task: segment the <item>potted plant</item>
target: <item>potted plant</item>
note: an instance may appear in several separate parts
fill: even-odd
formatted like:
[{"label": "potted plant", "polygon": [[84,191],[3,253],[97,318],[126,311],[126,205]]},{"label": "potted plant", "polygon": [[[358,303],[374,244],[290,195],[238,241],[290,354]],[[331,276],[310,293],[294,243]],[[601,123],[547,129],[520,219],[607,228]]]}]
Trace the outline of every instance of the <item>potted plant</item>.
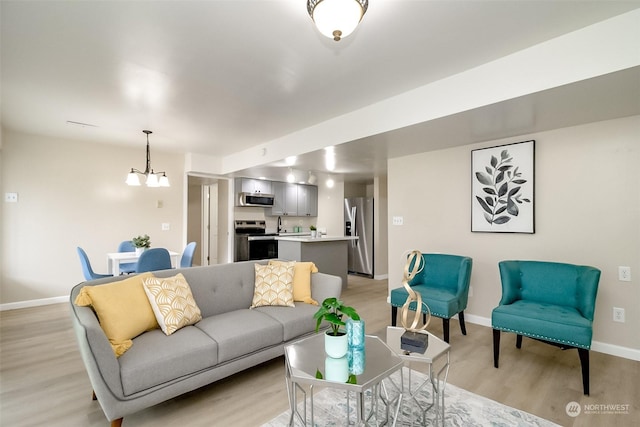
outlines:
[{"label": "potted plant", "polygon": [[342,319],[345,315],[355,321],[360,320],[360,317],[353,307],[345,306],[342,301],[333,297],[324,300],[318,310],[313,317],[317,320],[316,329],[317,333],[323,320],[329,323],[330,327],[325,333],[325,350],[328,356],[335,358],[339,358],[345,356],[348,350],[348,340],[346,331],[340,328],[346,324]]},{"label": "potted plant", "polygon": [[151,243],[150,241],[150,237],[146,234],[142,236],[140,235],[138,236],[133,238],[132,241],[133,246],[136,248],[136,252],[138,255],[145,250],[149,248]]},{"label": "potted plant", "polygon": [[311,232],[311,238],[316,238],[317,236],[317,230],[315,226],[313,225],[312,225],[309,227]]}]

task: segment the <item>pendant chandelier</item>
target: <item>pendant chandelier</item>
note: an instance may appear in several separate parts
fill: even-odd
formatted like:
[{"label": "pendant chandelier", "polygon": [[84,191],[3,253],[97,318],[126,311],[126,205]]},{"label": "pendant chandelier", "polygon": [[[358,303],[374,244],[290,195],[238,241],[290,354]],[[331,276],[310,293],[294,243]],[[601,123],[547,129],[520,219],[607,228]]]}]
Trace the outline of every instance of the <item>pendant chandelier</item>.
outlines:
[{"label": "pendant chandelier", "polygon": [[149,187],[168,187],[170,186],[168,178],[164,171],[159,172],[155,172],[151,167],[150,155],[149,136],[153,131],[147,130],[141,131],[146,134],[147,141],[146,150],[146,166],[144,172],[134,168],[132,168],[126,179],[126,184],[133,186],[141,186],[140,180],[138,175],[142,175],[146,176],[145,184]]},{"label": "pendant chandelier", "polygon": [[307,0],[307,10],[321,34],[338,41],[349,35],[354,31],[366,12],[368,7],[368,0]]}]

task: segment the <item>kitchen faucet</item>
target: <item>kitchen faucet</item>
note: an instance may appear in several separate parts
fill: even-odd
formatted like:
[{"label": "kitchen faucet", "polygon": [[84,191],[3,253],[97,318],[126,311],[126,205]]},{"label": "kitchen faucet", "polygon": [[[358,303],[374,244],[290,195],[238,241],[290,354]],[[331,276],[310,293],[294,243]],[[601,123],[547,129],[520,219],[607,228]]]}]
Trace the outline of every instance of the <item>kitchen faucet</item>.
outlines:
[{"label": "kitchen faucet", "polygon": [[277,223],[277,232],[278,234],[282,231],[281,230],[282,221],[280,216],[278,216]]}]

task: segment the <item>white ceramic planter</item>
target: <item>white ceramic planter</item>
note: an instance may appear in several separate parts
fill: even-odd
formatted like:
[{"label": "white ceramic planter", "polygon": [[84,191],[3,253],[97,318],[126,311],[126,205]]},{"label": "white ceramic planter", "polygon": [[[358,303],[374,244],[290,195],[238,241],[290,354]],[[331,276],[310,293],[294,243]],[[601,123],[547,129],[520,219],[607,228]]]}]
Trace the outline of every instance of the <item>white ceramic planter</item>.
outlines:
[{"label": "white ceramic planter", "polygon": [[145,248],[137,248],[136,246],[135,251],[136,255],[139,256],[145,251]]},{"label": "white ceramic planter", "polygon": [[348,338],[346,333],[336,336],[330,335],[331,331],[325,332],[325,351],[328,356],[334,358],[342,358],[347,354],[348,350]]}]

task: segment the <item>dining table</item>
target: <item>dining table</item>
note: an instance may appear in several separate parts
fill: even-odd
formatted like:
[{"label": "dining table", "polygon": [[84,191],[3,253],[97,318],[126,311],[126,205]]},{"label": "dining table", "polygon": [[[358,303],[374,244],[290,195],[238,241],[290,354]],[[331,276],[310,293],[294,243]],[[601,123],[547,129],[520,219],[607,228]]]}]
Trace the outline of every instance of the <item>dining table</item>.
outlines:
[{"label": "dining table", "polygon": [[[107,267],[109,272],[114,276],[118,276],[120,273],[120,263],[136,263],[141,255],[134,252],[113,252],[111,253],[107,253]],[[178,258],[181,253],[173,251],[168,251],[171,259],[172,267],[177,268]]]}]

